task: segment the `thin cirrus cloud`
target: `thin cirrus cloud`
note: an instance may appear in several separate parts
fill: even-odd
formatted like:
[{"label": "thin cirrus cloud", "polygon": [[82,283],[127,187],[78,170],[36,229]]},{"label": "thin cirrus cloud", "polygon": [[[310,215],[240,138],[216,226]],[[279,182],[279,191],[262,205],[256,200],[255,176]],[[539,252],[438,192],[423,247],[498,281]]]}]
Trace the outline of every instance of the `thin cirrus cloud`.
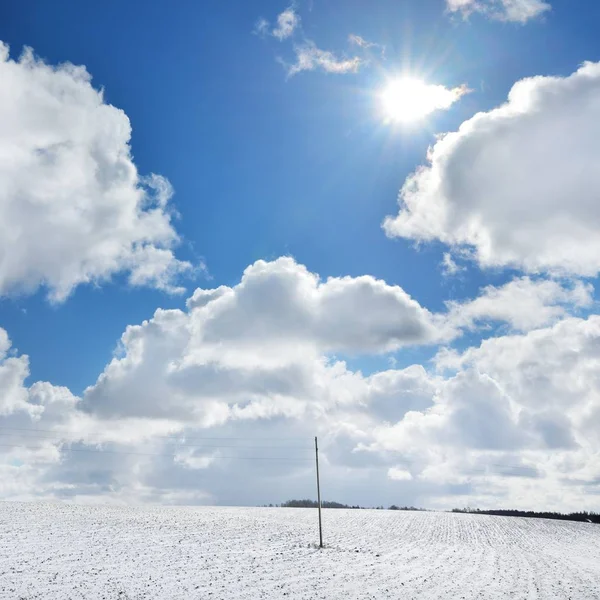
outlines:
[{"label": "thin cirrus cloud", "polygon": [[348,39],[349,42],[362,48],[369,48],[378,46],[380,45],[373,42],[368,41],[362,37],[356,34],[349,34]]},{"label": "thin cirrus cloud", "polygon": [[260,17],[255,24],[253,32],[261,37],[271,36],[281,41],[283,41],[293,36],[300,25],[300,17],[296,11],[294,6],[290,6],[277,16],[275,25],[271,29],[271,23],[263,17]]},{"label": "thin cirrus cloud", "polygon": [[466,17],[476,12],[497,20],[521,23],[524,23],[541,15],[551,9],[551,5],[543,0],[447,0],[447,7],[450,12],[459,13]]},{"label": "thin cirrus cloud", "polygon": [[269,34],[270,25],[269,21],[264,18],[265,17],[260,17],[256,22],[253,31],[254,34],[259,36],[264,37]]},{"label": "thin cirrus cloud", "polygon": [[[539,16],[552,8],[545,0],[447,0],[447,8],[452,13],[460,13],[466,18],[474,12],[483,14],[493,19],[522,23]],[[303,43],[293,45],[296,59],[292,65],[281,59],[277,59],[286,69],[289,77],[304,71],[320,70],[327,73],[344,74],[357,72],[370,61],[357,56],[341,57],[332,51],[320,49],[313,40],[305,39]],[[291,38],[301,29],[301,20],[295,6],[291,5],[279,14],[273,28],[268,20],[262,17],[256,22],[253,32],[262,37],[272,36],[282,42]],[[385,46],[368,40],[352,32],[348,37],[349,44],[358,48],[367,54],[378,48],[383,59],[385,55]]]},{"label": "thin cirrus cloud", "polygon": [[[319,48],[313,40],[305,38],[302,42],[294,42],[293,47],[295,61],[291,63],[279,57],[277,60],[283,65],[289,78],[303,71],[314,71],[319,70],[326,73],[337,74],[356,73],[366,61],[357,56],[340,56],[333,52]],[[282,42],[289,40],[301,29],[301,20],[293,5],[279,14],[276,19],[276,25],[272,28],[268,20],[262,17],[256,22],[253,32],[260,37],[273,37]],[[351,35],[349,39],[350,43],[365,50],[378,45],[369,42],[356,35]]]},{"label": "thin cirrus cloud", "polygon": [[360,57],[356,56],[348,58],[340,58],[330,51],[326,51],[319,48],[311,40],[294,47],[296,58],[295,64],[287,65],[287,72],[288,76],[292,76],[304,71],[309,71],[320,70],[326,73],[338,74],[357,73],[364,62]]},{"label": "thin cirrus cloud", "polygon": [[352,45],[354,45],[364,50],[370,51],[371,50],[378,50],[380,54],[381,58],[385,58],[385,52],[386,50],[385,45],[370,41],[367,40],[361,36],[356,34],[351,33],[348,37],[348,42]]},{"label": "thin cirrus cloud", "polygon": [[272,31],[272,35],[281,41],[288,38],[293,35],[300,22],[300,18],[293,7],[290,7],[278,15],[276,27]]}]

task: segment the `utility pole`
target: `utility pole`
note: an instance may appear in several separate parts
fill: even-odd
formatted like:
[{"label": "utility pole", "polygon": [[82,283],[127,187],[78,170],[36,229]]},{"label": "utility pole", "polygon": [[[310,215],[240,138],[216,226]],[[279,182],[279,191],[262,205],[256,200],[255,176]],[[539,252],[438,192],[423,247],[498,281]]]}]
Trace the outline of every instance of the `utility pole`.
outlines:
[{"label": "utility pole", "polygon": [[315,438],[315,446],[316,468],[317,487],[318,499],[318,505],[319,527],[319,538],[320,542],[319,547],[323,549],[322,523],[322,513],[321,498],[320,487],[319,470],[318,447],[318,443],[316,435]]}]

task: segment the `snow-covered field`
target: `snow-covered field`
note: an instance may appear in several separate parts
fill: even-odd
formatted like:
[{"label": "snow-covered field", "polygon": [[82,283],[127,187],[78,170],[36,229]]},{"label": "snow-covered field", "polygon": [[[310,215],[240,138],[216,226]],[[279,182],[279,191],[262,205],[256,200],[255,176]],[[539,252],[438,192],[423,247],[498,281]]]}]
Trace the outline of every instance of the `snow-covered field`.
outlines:
[{"label": "snow-covered field", "polygon": [[317,550],[316,511],[300,509],[218,508],[117,508],[43,504],[0,503],[0,597],[14,599],[214,599],[285,598],[324,599],[383,598],[430,599],[558,598],[585,599],[600,598],[600,526],[566,522],[438,513],[326,510],[324,514],[325,550]]}]

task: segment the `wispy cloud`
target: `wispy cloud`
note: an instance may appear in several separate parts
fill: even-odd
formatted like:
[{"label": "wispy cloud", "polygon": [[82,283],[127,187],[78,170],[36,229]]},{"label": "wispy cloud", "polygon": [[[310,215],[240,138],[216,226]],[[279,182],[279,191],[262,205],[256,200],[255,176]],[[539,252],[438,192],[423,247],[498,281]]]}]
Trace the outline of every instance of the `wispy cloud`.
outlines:
[{"label": "wispy cloud", "polygon": [[270,26],[269,21],[262,17],[257,20],[257,21],[253,30],[253,33],[262,37],[266,37],[269,33],[269,28]]},{"label": "wispy cloud", "polygon": [[321,70],[328,73],[341,74],[358,72],[363,62],[361,58],[357,56],[349,58],[339,58],[334,53],[318,48],[314,42],[308,40],[302,45],[295,47],[296,59],[296,63],[292,65],[287,65],[288,71],[288,76],[292,76],[300,72],[305,71]]},{"label": "wispy cloud", "polygon": [[275,26],[271,30],[271,23],[262,16],[256,22],[253,31],[254,34],[264,38],[270,36],[277,38],[279,41],[283,41],[291,37],[300,25],[300,17],[295,10],[293,5],[286,9],[277,16]]},{"label": "wispy cloud", "polygon": [[450,277],[456,275],[461,272],[466,271],[466,267],[460,265],[456,263],[454,259],[450,253],[444,253],[443,260],[441,264],[442,272],[446,277]]},{"label": "wispy cloud", "polygon": [[522,23],[539,16],[545,12],[551,9],[551,5],[544,0],[446,0],[449,12],[459,12],[466,17],[475,12],[481,13],[494,19]]},{"label": "wispy cloud", "polygon": [[374,50],[380,53],[382,58],[384,58],[385,52],[385,46],[381,44],[374,42],[369,41],[359,35],[350,33],[348,37],[349,43],[362,49],[368,51]]},{"label": "wispy cloud", "polygon": [[[277,15],[276,22],[273,26],[267,19],[261,17],[257,21],[253,30],[254,34],[264,38],[273,37],[282,42],[294,38],[304,37],[303,41],[293,44],[295,62],[291,64],[283,58],[277,59],[285,68],[289,77],[301,72],[319,70],[329,73],[341,74],[350,73],[356,73],[367,61],[359,56],[340,56],[331,51],[320,49],[314,41],[305,37],[296,35],[302,30],[300,15],[296,12],[296,7],[293,2],[286,10]],[[348,38],[350,44],[358,47],[363,50],[378,48],[385,49],[381,45],[368,41],[360,36],[352,33]]]},{"label": "wispy cloud", "polygon": [[350,34],[348,37],[349,42],[362,48],[369,48],[374,47],[379,45],[375,43],[367,41],[367,40],[360,36],[355,34]]},{"label": "wispy cloud", "polygon": [[272,30],[272,35],[281,41],[286,39],[293,35],[300,22],[300,17],[295,11],[294,6],[289,7],[277,16],[277,26]]}]

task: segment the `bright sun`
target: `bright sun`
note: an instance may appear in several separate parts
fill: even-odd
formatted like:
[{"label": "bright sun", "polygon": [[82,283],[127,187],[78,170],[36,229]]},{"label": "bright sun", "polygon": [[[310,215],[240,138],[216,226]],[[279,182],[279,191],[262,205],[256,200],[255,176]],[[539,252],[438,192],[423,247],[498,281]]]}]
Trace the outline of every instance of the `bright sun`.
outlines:
[{"label": "bright sun", "polygon": [[427,92],[427,86],[420,80],[409,78],[403,78],[391,81],[381,94],[381,100],[383,109],[386,117],[394,121],[406,123],[417,121],[425,117],[428,113],[423,101],[424,96]]},{"label": "bright sun", "polygon": [[428,84],[419,79],[408,77],[402,77],[397,79],[390,80],[387,85],[380,94],[381,105],[386,118],[392,121],[402,123],[412,123],[421,120],[434,111],[448,108],[466,92],[466,88],[448,89],[441,85]]}]

